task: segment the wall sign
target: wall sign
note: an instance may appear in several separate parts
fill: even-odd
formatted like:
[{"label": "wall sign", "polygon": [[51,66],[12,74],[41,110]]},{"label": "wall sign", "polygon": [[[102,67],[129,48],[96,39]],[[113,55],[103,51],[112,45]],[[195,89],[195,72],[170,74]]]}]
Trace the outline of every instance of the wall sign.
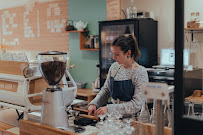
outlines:
[{"label": "wall sign", "polygon": [[107,0],[107,20],[117,20],[121,19],[121,0]]},{"label": "wall sign", "polygon": [[12,82],[0,80],[0,90],[4,90],[9,91],[16,92],[18,88],[18,83],[16,82]]}]

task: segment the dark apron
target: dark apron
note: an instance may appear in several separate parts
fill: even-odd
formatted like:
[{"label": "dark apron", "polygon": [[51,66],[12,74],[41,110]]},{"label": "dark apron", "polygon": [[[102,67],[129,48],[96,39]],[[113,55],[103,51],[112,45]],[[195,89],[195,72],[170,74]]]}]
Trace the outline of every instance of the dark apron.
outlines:
[{"label": "dark apron", "polygon": [[114,80],[114,78],[116,75],[121,66],[122,65],[118,65],[117,69],[114,72],[112,77],[110,77],[110,90],[111,96],[113,100],[112,102],[115,103],[120,103],[124,102],[129,101],[131,100],[134,94],[134,87],[131,79],[132,75],[133,67],[134,69],[134,65],[133,63],[130,74],[128,78],[128,80],[124,80],[118,81]]}]

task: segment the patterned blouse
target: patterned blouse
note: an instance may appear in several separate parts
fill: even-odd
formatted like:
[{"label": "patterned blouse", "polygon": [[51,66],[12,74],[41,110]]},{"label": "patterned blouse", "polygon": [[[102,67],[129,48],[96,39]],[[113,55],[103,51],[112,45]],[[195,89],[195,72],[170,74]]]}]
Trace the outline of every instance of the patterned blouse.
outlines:
[{"label": "patterned blouse", "polygon": [[[107,109],[109,113],[119,112],[119,113],[123,115],[126,114],[134,114],[139,111],[140,111],[144,100],[143,99],[141,95],[141,86],[144,82],[148,82],[148,75],[146,70],[143,66],[139,66],[139,67],[133,69],[132,74],[132,79],[131,77],[134,87],[134,94],[131,100],[126,102],[123,102],[119,104],[107,104]],[[96,105],[97,108],[104,106],[107,102],[110,97],[110,78],[113,74],[116,69],[117,69],[118,63],[116,62],[111,65],[107,78],[103,86],[100,91],[97,95],[90,103]],[[114,79],[118,81],[124,80],[128,80],[128,77],[131,71],[132,70],[126,69],[122,66],[121,67],[118,71]]]}]

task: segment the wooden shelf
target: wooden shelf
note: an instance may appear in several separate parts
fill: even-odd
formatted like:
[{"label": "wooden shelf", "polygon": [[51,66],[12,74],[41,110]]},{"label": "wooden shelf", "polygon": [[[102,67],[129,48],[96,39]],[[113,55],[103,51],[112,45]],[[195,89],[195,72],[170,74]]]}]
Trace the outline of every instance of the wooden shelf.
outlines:
[{"label": "wooden shelf", "polygon": [[203,30],[203,27],[199,27],[201,28],[184,28],[184,30],[189,31],[199,31]]},{"label": "wooden shelf", "polygon": [[79,31],[76,30],[72,31],[68,31],[66,32],[73,33],[79,33],[80,46],[80,50],[84,50],[93,51],[97,51],[100,49],[90,48],[85,48],[85,41],[86,37],[89,32],[90,31]]},{"label": "wooden shelf", "polygon": [[190,33],[191,35],[191,41],[193,41],[194,37],[194,33],[203,33],[203,27],[199,27],[201,28],[184,28],[184,32],[186,33]]},{"label": "wooden shelf", "polygon": [[190,96],[185,98],[185,102],[189,102],[190,100],[194,101],[195,104],[201,104],[203,101],[203,95],[200,97],[194,97]]},{"label": "wooden shelf", "polygon": [[74,30],[72,31],[68,31],[66,32],[73,33],[88,33],[90,31],[80,31]]},{"label": "wooden shelf", "polygon": [[81,50],[85,50],[92,51],[99,51],[99,49],[96,49],[92,48],[94,49],[90,48],[89,49],[87,48],[83,49],[79,49]]}]

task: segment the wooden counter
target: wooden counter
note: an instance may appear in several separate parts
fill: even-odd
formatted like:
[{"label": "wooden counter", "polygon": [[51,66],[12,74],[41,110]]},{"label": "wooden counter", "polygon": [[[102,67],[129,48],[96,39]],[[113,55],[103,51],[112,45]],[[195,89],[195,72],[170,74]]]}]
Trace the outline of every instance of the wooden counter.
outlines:
[{"label": "wooden counter", "polygon": [[16,134],[6,131],[7,130],[13,128],[14,128],[14,126],[1,122],[0,123],[0,135],[16,135]]},{"label": "wooden counter", "polygon": [[[132,124],[135,129],[135,133],[134,131],[133,135],[155,135],[155,125],[148,123],[142,123],[137,121],[133,121]],[[164,135],[172,135],[172,128],[164,127]]]},{"label": "wooden counter", "polygon": [[[20,120],[20,126],[19,124],[20,131],[20,135],[79,135],[74,133],[62,130],[52,127],[37,123],[32,122],[27,120],[22,120],[24,119]],[[132,125],[135,129],[135,132],[131,135],[155,135],[155,125],[153,125],[149,123],[141,123],[137,121],[133,121],[132,124]],[[172,135],[172,128],[164,127],[164,135]],[[96,131],[95,133],[89,135],[96,135]]]},{"label": "wooden counter", "polygon": [[21,119],[19,122],[20,134],[21,135],[77,135],[77,134],[70,132],[59,129],[45,125],[39,123],[35,123],[30,121]]},{"label": "wooden counter", "polygon": [[96,96],[98,93],[93,92],[92,89],[78,89],[77,92],[76,96],[77,95],[79,97],[87,97],[88,105],[91,101],[92,100],[96,97]]},{"label": "wooden counter", "polygon": [[[72,132],[66,131],[45,125],[38,123],[32,122],[28,120],[21,119],[19,123],[20,135],[80,135]],[[96,133],[85,133],[89,128],[86,127],[86,131],[80,134],[91,135],[96,135]]]}]

